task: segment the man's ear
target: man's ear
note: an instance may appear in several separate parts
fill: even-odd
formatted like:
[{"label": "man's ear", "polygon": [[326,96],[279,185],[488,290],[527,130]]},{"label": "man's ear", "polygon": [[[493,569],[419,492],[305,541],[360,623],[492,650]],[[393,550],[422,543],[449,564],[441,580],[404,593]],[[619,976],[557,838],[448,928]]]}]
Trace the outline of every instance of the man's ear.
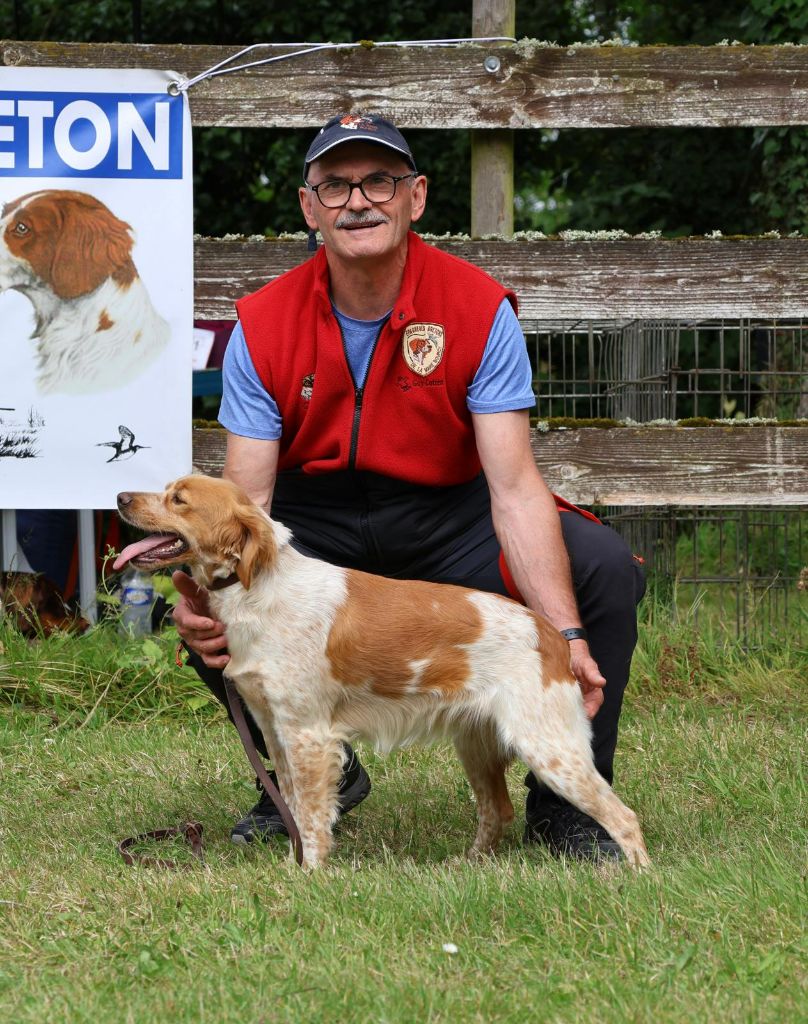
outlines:
[{"label": "man's ear", "polygon": [[245,589],[249,589],[253,579],[258,573],[271,567],[277,556],[277,545],[270,523],[258,508],[244,505],[239,511],[239,520],[243,533],[243,538],[240,555],[235,572]]},{"label": "man's ear", "polygon": [[415,222],[419,220],[423,214],[426,206],[427,190],[427,180],[425,176],[419,175],[414,181],[412,187],[412,206],[411,221]]},{"label": "man's ear", "polygon": [[309,229],[317,230],[319,225],[314,215],[314,203],[317,202],[314,193],[310,191],[307,187],[301,186],[298,193],[301,208],[306,223]]}]

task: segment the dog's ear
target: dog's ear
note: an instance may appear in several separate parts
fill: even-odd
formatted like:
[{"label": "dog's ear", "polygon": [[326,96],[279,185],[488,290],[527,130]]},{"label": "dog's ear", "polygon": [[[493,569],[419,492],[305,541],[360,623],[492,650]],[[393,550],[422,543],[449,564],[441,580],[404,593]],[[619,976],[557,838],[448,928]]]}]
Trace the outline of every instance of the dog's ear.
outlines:
[{"label": "dog's ear", "polygon": [[239,560],[236,566],[236,572],[240,581],[245,589],[249,589],[253,579],[258,572],[271,567],[277,556],[277,546],[271,526],[264,514],[257,507],[244,505],[239,508],[238,517],[243,533],[243,538]]},{"label": "dog's ear", "polygon": [[92,196],[68,197],[58,205],[62,220],[54,250],[50,277],[54,291],[63,299],[72,299],[95,290],[106,279],[130,262],[132,244],[131,227],[118,218],[102,203]]}]

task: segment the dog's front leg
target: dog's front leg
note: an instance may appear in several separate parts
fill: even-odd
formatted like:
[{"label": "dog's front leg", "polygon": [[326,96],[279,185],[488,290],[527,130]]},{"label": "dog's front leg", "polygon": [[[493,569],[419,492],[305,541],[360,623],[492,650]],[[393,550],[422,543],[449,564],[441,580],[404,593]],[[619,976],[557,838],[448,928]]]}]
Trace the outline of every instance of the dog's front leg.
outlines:
[{"label": "dog's front leg", "polygon": [[294,805],[295,797],[289,772],[284,749],[277,732],[270,703],[263,694],[247,689],[242,682],[239,692],[247,706],[251,716],[258,726],[263,736],[266,749],[277,777],[278,788],[294,817],[295,813]]},{"label": "dog's front leg", "polygon": [[278,787],[291,812],[295,817],[295,796],[287,762],[285,750],[276,731],[271,713],[267,712],[261,719],[259,723],[272,764],[275,770],[278,782]]},{"label": "dog's front leg", "polygon": [[275,734],[280,746],[294,797],[291,808],[299,830],[303,846],[304,867],[313,868],[325,862],[333,846],[332,828],[338,816],[338,787],[344,761],[344,748],[340,740],[316,729],[284,727],[275,721]]}]

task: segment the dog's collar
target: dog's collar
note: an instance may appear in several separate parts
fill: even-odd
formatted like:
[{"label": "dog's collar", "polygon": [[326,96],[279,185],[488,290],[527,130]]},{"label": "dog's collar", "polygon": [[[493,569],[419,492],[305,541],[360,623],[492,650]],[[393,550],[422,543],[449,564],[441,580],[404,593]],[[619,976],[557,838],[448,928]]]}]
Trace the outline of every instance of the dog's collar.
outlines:
[{"label": "dog's collar", "polygon": [[215,578],[206,588],[210,591],[217,591],[228,587],[239,582],[239,578],[236,572],[233,572],[226,577]]}]

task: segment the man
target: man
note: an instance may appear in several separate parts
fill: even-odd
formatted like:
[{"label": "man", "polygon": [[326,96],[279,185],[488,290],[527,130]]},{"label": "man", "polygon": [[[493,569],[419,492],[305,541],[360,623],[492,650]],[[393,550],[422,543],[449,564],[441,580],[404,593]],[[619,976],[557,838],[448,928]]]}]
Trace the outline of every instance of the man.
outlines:
[{"label": "man", "polygon": [[[319,231],[324,245],[314,257],[238,303],[239,322],[226,352],[220,420],[229,431],[224,474],[293,531],[299,549],[335,563],[393,577],[448,582],[516,596],[549,619],[569,640],[571,663],[593,721],[595,766],[611,784],[619,714],[636,637],[636,604],[643,590],[642,575],[620,537],[592,517],[571,508],[561,513],[536,468],[529,442],[528,410],[534,405],[530,369],[513,294],[478,269],[423,243],[409,228],[424,212],[428,188],[401,133],[387,120],[373,115],[333,117],[314,139],[306,155],[299,203],[310,232]],[[544,842],[555,852],[594,859],[619,857],[618,845],[592,819],[550,793],[529,774],[525,840]],[[174,613],[179,632],[192,652],[191,661],[216,695],[223,700],[221,669],[228,663],[222,624],[209,619],[205,597],[182,572],[174,580],[183,597]],[[234,842],[250,842],[284,830],[270,797],[263,793],[258,803],[232,831]],[[371,784],[349,747],[339,796],[342,814],[364,798]]]}]

